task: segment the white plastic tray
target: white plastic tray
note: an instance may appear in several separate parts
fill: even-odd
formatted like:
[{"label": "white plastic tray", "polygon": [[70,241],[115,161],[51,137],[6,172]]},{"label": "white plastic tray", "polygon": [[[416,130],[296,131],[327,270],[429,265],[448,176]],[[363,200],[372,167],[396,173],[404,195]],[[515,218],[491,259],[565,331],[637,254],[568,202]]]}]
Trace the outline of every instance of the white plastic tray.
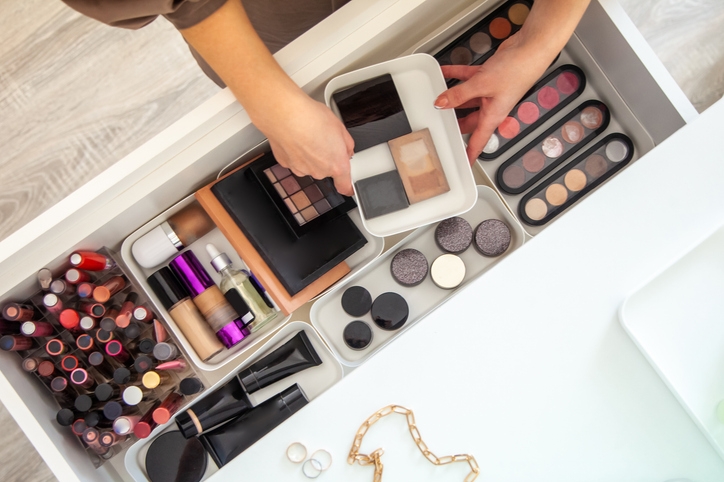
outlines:
[{"label": "white plastic tray", "polygon": [[[500,257],[490,258],[482,256],[472,246],[460,255],[466,266],[467,271],[463,284],[455,290],[439,289],[428,276],[419,286],[405,287],[397,283],[390,274],[390,258],[403,248],[415,248],[424,253],[430,265],[437,256],[444,254],[437,246],[434,239],[435,224],[418,229],[403,239],[358,275],[345,281],[316,302],[309,313],[312,323],[343,364],[350,366],[358,366],[422,318],[446,301],[470,281],[478,277],[523,244],[525,235],[522,227],[510,213],[493,190],[485,186],[477,186],[478,200],[472,209],[461,216],[469,222],[474,229],[483,220],[494,218],[504,221],[511,229],[511,243],[507,252]],[[410,311],[408,320],[402,328],[396,331],[385,331],[376,326],[372,320],[370,314],[357,318],[348,315],[341,307],[341,298],[346,288],[356,285],[363,286],[369,291],[373,299],[384,292],[396,292],[406,299]],[[360,319],[368,323],[373,331],[373,338],[369,348],[359,351],[350,349],[343,341],[342,333],[346,325],[355,319]]]},{"label": "white plastic tray", "polygon": [[[129,270],[154,305],[159,316],[163,317],[193,363],[201,369],[207,371],[213,371],[221,368],[255,347],[263,338],[289,321],[292,315],[285,317],[281,312],[259,332],[253,334],[231,349],[225,349],[206,362],[201,360],[148,285],[146,278],[167,263],[158,266],[152,269],[142,268],[135,260],[131,252],[132,243],[192,202],[195,198],[191,195],[157,216],[126,238],[121,248],[121,255]],[[221,231],[215,228],[209,233],[192,244],[188,249],[192,249],[207,272],[218,285],[220,277],[212,267],[205,246],[210,242],[228,255],[237,269],[242,266],[241,259]],[[346,260],[351,269],[347,277],[351,276],[380,255],[384,247],[384,240],[370,235],[362,225],[358,208],[348,214],[368,241],[366,245]]]},{"label": "white plastic tray", "polygon": [[[322,361],[321,365],[309,368],[249,395],[250,400],[255,406],[291,386],[297,382],[311,401],[343,378],[343,368],[324,343],[314,328],[307,323],[299,321],[289,322],[264,344],[254,355],[235,371],[229,374],[194,400],[194,403],[200,400],[217,388],[228,382],[240,371],[287,341],[300,330],[305,331],[314,348]],[[174,416],[169,422],[156,428],[150,437],[137,442],[128,449],[125,456],[125,467],[136,482],[144,482],[148,480],[145,469],[145,458],[148,448],[153,440],[159,435],[168,431],[177,430]],[[207,469],[204,480],[220,470],[209,456]]]},{"label": "white plastic tray", "polygon": [[[448,89],[436,59],[426,54],[415,54],[374,65],[336,77],[327,84],[325,91],[325,101],[339,117],[339,113],[332,97],[335,92],[385,74],[390,74],[393,78],[413,132],[428,127],[450,187],[448,192],[411,205],[406,209],[370,219],[361,218],[369,233],[382,237],[404,232],[466,212],[472,207],[476,200],[475,182],[468,162],[464,144],[453,110],[436,110],[433,104],[438,95]],[[395,169],[395,165],[389,150],[385,144],[355,154],[351,161],[352,182]]]},{"label": "white plastic tray", "polygon": [[720,455],[724,459],[724,424],[716,417],[716,407],[724,398],[724,226],[691,251],[675,262],[626,299],[620,310],[620,319],[624,328]]}]

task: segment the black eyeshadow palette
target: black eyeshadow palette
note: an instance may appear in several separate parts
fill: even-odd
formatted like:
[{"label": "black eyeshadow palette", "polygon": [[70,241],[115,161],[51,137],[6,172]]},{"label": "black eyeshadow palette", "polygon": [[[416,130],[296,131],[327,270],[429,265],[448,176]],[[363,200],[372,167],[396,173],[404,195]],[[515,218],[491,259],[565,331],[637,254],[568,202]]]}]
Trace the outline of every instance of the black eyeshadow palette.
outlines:
[{"label": "black eyeshadow palette", "polygon": [[361,83],[347,89],[336,92],[332,96],[336,104],[343,122],[355,142],[354,152],[359,152],[374,146],[411,133],[411,128],[391,75],[386,74]]},{"label": "black eyeshadow palette", "polygon": [[404,209],[409,207],[409,202],[405,192],[403,184],[398,171],[393,170],[363,179],[355,183],[355,189],[359,198],[362,210],[366,219],[370,219]]},{"label": "black eyeshadow palette", "polygon": [[610,122],[610,113],[605,104],[597,100],[589,100],[581,104],[570,112],[566,116],[535,139],[498,168],[496,175],[496,184],[503,191],[510,194],[519,194],[525,191],[605,130]]},{"label": "black eyeshadow palette", "polygon": [[300,177],[295,175],[288,169],[277,163],[273,156],[268,156],[252,164],[250,168],[266,191],[269,197],[274,203],[292,231],[298,237],[303,236],[320,225],[348,212],[357,206],[353,198],[344,196],[337,192],[331,178],[317,180],[309,176]]}]

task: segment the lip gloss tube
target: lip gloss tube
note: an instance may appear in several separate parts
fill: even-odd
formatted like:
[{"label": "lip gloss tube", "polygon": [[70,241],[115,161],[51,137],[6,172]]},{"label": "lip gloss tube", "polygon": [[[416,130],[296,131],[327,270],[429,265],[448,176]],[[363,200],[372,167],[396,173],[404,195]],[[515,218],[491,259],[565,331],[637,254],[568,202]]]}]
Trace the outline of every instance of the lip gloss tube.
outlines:
[{"label": "lip gloss tube", "polygon": [[140,421],[141,417],[137,415],[131,415],[127,416],[121,416],[115,419],[113,423],[113,429],[115,433],[122,436],[131,434],[136,424]]},{"label": "lip gloss tube", "polygon": [[71,427],[73,427],[71,429],[76,436],[82,437],[82,436],[84,432],[88,427],[83,418],[79,418],[74,421]]},{"label": "lip gloss tube", "polygon": [[89,300],[82,300],[78,302],[77,307],[79,311],[95,318],[99,318],[103,317],[106,311],[106,307],[102,304]]},{"label": "lip gloss tube", "polygon": [[144,374],[142,379],[142,383],[144,387],[151,390],[171,381],[171,377],[168,373],[149,370]]},{"label": "lip gloss tube", "polygon": [[70,263],[76,268],[92,271],[101,271],[110,269],[115,266],[115,262],[111,259],[100,253],[89,251],[76,251],[70,255]]},{"label": "lip gloss tube", "polygon": [[160,321],[156,319],[153,322],[153,327],[155,342],[160,343],[165,342],[168,338],[168,334],[165,328]]},{"label": "lip gloss tube", "polygon": [[123,333],[127,339],[132,340],[134,340],[140,336],[141,330],[137,323],[130,323],[123,331]]},{"label": "lip gloss tube", "polygon": [[128,366],[133,363],[133,361],[129,353],[121,343],[120,341],[116,340],[112,340],[106,344],[105,349],[106,353],[114,360],[123,365]]},{"label": "lip gloss tube", "polygon": [[179,393],[171,391],[162,402],[159,407],[152,411],[152,419],[159,425],[163,424],[169,421],[172,416],[176,413],[182,404],[183,398]]},{"label": "lip gloss tube", "polygon": [[62,355],[68,351],[67,345],[62,341],[58,339],[53,339],[48,341],[46,345],[46,351],[49,355],[54,356],[58,356]]},{"label": "lip gloss tube", "polygon": [[104,447],[100,445],[100,434],[98,430],[92,427],[88,427],[83,433],[82,437],[84,441],[90,449],[98,455],[103,456],[110,451],[110,447]]},{"label": "lip gloss tube", "polygon": [[128,387],[123,390],[122,397],[125,404],[129,406],[134,406],[140,404],[146,396],[147,397],[151,392],[151,390],[141,387],[133,385]]},{"label": "lip gloss tube", "polygon": [[29,305],[24,305],[16,303],[9,303],[3,307],[3,316],[6,320],[11,321],[21,322],[26,321],[32,321],[35,315],[35,311],[33,307]]},{"label": "lip gloss tube", "polygon": [[71,296],[76,293],[76,288],[62,279],[56,279],[51,283],[50,287],[50,291],[56,295]]},{"label": "lip gloss tube", "polygon": [[126,283],[123,277],[119,276],[116,276],[111,278],[101,285],[96,287],[93,292],[93,299],[100,303],[105,303],[113,296],[125,287]]},{"label": "lip gloss tube", "polygon": [[53,293],[47,293],[43,298],[43,303],[47,310],[53,314],[58,315],[62,312],[63,308],[63,304],[61,299],[57,295]]},{"label": "lip gloss tube", "polygon": [[43,337],[52,336],[54,333],[54,328],[51,324],[47,322],[33,321],[22,322],[21,329],[21,333],[28,337]]},{"label": "lip gloss tube", "polygon": [[73,355],[66,355],[61,361],[60,365],[62,369],[66,372],[71,373],[75,370],[81,366],[77,357]]},{"label": "lip gloss tube", "polygon": [[92,351],[96,347],[93,339],[90,335],[86,334],[81,334],[83,335],[78,336],[76,340],[76,345],[81,351],[86,352]]},{"label": "lip gloss tube", "polygon": [[96,328],[97,323],[96,319],[90,316],[87,315],[82,317],[79,323],[80,328],[85,331],[87,332]]},{"label": "lip gloss tube", "polygon": [[154,368],[154,363],[152,359],[147,356],[143,355],[137,357],[134,363],[134,367],[137,374],[141,375],[145,373]]},{"label": "lip gloss tube", "polygon": [[156,401],[156,403],[145,413],[141,419],[135,426],[133,430],[134,435],[140,439],[144,439],[148,437],[156,426],[158,425],[153,419],[153,414],[156,409],[160,406],[161,401]]},{"label": "lip gloss tube", "polygon": [[88,363],[92,366],[103,376],[107,379],[113,378],[114,373],[114,369],[110,363],[106,360],[103,354],[99,351],[94,351],[88,355]]},{"label": "lip gloss tube", "polygon": [[90,275],[86,272],[76,268],[72,268],[65,272],[65,277],[66,281],[72,284],[76,284],[90,281],[91,279]]},{"label": "lip gloss tube", "polygon": [[152,274],[147,280],[149,285],[171,317],[202,361],[206,361],[223,350],[224,347],[191,299],[188,291],[168,267],[164,267]]},{"label": "lip gloss tube", "polygon": [[[70,396],[73,391],[67,379],[61,376],[56,376],[58,377],[53,378],[50,385],[52,391],[56,394],[61,394],[63,393]],[[75,395],[72,396],[75,398]]]},{"label": "lip gloss tube", "polygon": [[42,359],[34,357],[24,358],[21,364],[24,371],[31,373],[36,372],[40,363]]},{"label": "lip gloss tube", "polygon": [[120,398],[120,389],[108,383],[103,383],[98,385],[95,389],[95,395],[98,400],[102,402],[106,402],[110,400],[116,400]]},{"label": "lip gloss tube", "polygon": [[115,433],[115,432],[108,431],[101,434],[100,437],[99,442],[102,447],[107,447],[109,448],[124,441],[129,437],[125,436],[122,436]]},{"label": "lip gloss tube", "polygon": [[15,322],[0,320],[0,335],[11,335],[20,334],[20,327],[22,326]]},{"label": "lip gloss tube", "polygon": [[167,361],[175,359],[179,356],[179,352],[176,346],[168,343],[163,342],[161,343],[157,343],[153,351],[153,356],[159,361]]},{"label": "lip gloss tube", "polygon": [[77,368],[72,372],[70,376],[71,382],[75,385],[79,386],[87,390],[91,390],[96,385],[95,380],[93,380],[85,369],[81,368]]},{"label": "lip gloss tube", "polygon": [[72,332],[77,332],[81,331],[79,323],[80,323],[80,316],[78,312],[73,309],[67,308],[62,311],[59,316],[59,320],[61,325],[66,329]]},{"label": "lip gloss tube", "polygon": [[110,401],[106,403],[103,409],[103,413],[106,418],[114,421],[121,417],[133,417],[139,415],[139,410],[137,406],[131,406],[123,405],[119,402],[115,401]]},{"label": "lip gloss tube", "polygon": [[92,296],[93,291],[96,287],[96,285],[92,283],[88,282],[84,282],[77,285],[77,293],[79,297],[84,299]]},{"label": "lip gloss tube", "polygon": [[142,306],[136,306],[133,312],[133,318],[138,321],[145,322],[151,322],[154,318],[154,312],[145,306],[141,305]]},{"label": "lip gloss tube", "polygon": [[51,284],[53,280],[53,276],[51,271],[47,268],[43,268],[38,271],[37,276],[38,282],[42,290],[46,291],[49,290]]},{"label": "lip gloss tube", "polygon": [[[38,368],[38,375],[48,378],[57,374],[55,366],[53,362],[49,360],[44,360],[39,363]],[[60,379],[64,380],[67,385],[67,382],[64,377]]]},{"label": "lip gloss tube", "polygon": [[195,255],[192,251],[186,251],[173,259],[169,265],[184,285],[198,308],[220,340],[227,348],[231,348],[247,337],[251,333],[243,327],[243,322],[205,270]]},{"label": "lip gloss tube", "polygon": [[187,363],[182,359],[175,360],[169,361],[163,363],[156,366],[155,371],[171,371],[180,372],[184,371],[187,367]]},{"label": "lip gloss tube", "polygon": [[102,329],[111,332],[117,328],[116,317],[119,311],[119,307],[114,306],[109,309],[101,319],[99,324]]},{"label": "lip gloss tube", "polygon": [[126,297],[115,319],[116,325],[121,328],[126,328],[130,324],[135,306],[138,299],[138,295],[134,292],[130,292]]},{"label": "lip gloss tube", "polygon": [[30,349],[33,345],[33,342],[31,338],[21,335],[4,335],[0,340],[0,349],[7,351],[21,351]]}]

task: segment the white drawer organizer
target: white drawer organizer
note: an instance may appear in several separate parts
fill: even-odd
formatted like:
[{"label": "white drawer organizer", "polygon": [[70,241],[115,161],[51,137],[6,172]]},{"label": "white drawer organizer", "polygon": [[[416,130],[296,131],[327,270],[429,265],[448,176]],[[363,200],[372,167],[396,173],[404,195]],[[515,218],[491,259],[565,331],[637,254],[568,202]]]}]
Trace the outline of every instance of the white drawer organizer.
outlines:
[{"label": "white drawer organizer", "polygon": [[[35,275],[40,268],[58,269],[74,249],[97,249],[104,245],[118,252],[125,237],[215,177],[220,169],[263,140],[243,110],[228,91],[223,91],[0,243],[0,303],[25,298],[35,289]],[[496,8],[498,1],[476,2],[469,0],[355,0],[275,55],[282,66],[302,88],[320,101],[325,84],[336,75],[412,52],[477,7],[486,13]],[[655,144],[659,144],[697,114],[615,0],[594,0],[576,32],[580,41]],[[14,353],[0,353],[0,398],[60,480],[131,480],[119,456],[96,471],[69,432],[52,422],[57,408],[41,387],[23,372]],[[220,369],[202,374],[207,387],[218,382],[255,352],[251,350]],[[308,321],[308,304],[293,315],[296,320]]]}]

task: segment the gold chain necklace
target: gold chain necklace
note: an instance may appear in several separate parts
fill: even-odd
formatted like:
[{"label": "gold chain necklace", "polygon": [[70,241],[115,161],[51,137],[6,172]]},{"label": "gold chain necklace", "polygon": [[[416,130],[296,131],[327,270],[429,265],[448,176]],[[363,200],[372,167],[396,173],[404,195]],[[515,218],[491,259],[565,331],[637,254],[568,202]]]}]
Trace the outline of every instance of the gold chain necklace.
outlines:
[{"label": "gold chain necklace", "polygon": [[359,453],[363,439],[370,427],[382,418],[394,413],[405,415],[411,436],[425,458],[437,466],[458,462],[467,462],[471,470],[463,482],[473,482],[479,474],[479,467],[474,457],[467,454],[453,455],[438,457],[430,451],[420,434],[417,428],[412,410],[398,405],[389,405],[379,410],[371,416],[363,423],[355,436],[347,461],[352,466],[356,460],[361,466],[374,465],[375,469],[373,481],[378,482],[382,481],[383,465],[380,459],[384,452],[382,449],[377,449],[367,456]]}]

